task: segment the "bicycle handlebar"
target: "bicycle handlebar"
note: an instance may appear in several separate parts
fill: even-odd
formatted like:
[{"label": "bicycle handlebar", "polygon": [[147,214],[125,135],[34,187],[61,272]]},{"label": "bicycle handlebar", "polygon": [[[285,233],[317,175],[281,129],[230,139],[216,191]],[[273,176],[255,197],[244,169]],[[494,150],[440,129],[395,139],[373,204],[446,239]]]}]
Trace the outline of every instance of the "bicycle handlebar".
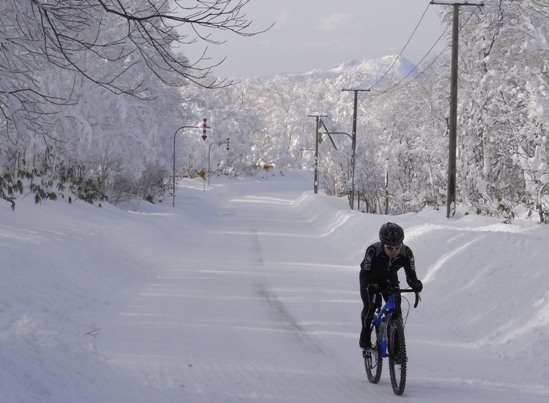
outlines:
[{"label": "bicycle handlebar", "polygon": [[402,289],[398,288],[394,288],[388,287],[384,288],[378,287],[373,284],[372,283],[372,287],[377,289],[381,292],[392,294],[410,293],[413,292],[415,293],[415,297],[414,308],[417,308],[418,304],[421,299],[420,297],[420,293],[410,288]]}]

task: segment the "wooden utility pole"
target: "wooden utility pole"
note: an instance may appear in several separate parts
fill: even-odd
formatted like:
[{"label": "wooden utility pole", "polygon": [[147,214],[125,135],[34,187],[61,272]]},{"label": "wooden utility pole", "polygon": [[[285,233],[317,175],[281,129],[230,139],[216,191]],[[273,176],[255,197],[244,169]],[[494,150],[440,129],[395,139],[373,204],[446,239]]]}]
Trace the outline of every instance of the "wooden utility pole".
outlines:
[{"label": "wooden utility pole", "polygon": [[317,114],[309,114],[308,117],[316,117],[316,125],[315,144],[315,148],[314,171],[314,193],[317,194],[318,192],[318,171],[319,149],[319,145],[320,141],[319,137],[320,123],[320,118],[328,116],[324,114],[320,114],[316,113]]},{"label": "wooden utility pole", "polygon": [[471,3],[466,1],[462,2],[445,2],[432,0],[430,5],[453,5],[452,46],[451,73],[450,107],[449,120],[449,146],[447,196],[447,218],[451,217],[452,203],[455,211],[456,195],[456,176],[457,142],[457,108],[458,78],[458,55],[459,33],[459,6],[483,6],[483,3]]},{"label": "wooden utility pole", "polygon": [[448,177],[447,202],[447,218],[450,218],[451,212],[451,206],[453,202],[455,214],[456,190],[456,174],[457,144],[457,93],[458,87],[457,83],[458,77],[458,65],[459,9],[459,5],[453,4],[453,11],[452,47],[451,70],[450,108],[449,119],[449,144]]},{"label": "wooden utility pole", "polygon": [[356,145],[357,115],[358,92],[364,92],[371,91],[368,89],[344,89],[341,91],[353,91],[354,93],[353,115],[352,130],[352,154],[351,167],[352,173],[350,201],[350,205],[351,209],[354,209],[355,189],[355,182],[354,178],[355,172]]}]

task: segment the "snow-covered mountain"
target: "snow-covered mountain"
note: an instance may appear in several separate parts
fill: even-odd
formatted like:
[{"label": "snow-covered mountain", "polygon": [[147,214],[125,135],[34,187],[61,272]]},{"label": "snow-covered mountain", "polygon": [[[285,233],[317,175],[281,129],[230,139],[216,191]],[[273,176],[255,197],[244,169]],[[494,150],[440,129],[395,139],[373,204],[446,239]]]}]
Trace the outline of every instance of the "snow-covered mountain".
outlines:
[{"label": "snow-covered mountain", "polygon": [[406,74],[414,69],[415,65],[407,59],[397,56],[389,55],[377,59],[361,60],[354,59],[340,64],[327,71],[339,74],[346,74],[358,72],[374,75],[382,75],[390,68],[398,72]]},{"label": "snow-covered mountain", "polygon": [[298,81],[303,81],[312,79],[317,80],[331,79],[332,80],[339,78],[345,79],[345,77],[353,78],[360,77],[368,80],[376,80],[384,76],[388,79],[396,77],[401,77],[408,74],[417,68],[412,62],[405,58],[393,55],[388,55],[380,58],[364,60],[354,59],[346,61],[326,70],[320,69],[316,69],[301,73],[282,73],[278,75],[266,77],[271,78],[280,76]]}]

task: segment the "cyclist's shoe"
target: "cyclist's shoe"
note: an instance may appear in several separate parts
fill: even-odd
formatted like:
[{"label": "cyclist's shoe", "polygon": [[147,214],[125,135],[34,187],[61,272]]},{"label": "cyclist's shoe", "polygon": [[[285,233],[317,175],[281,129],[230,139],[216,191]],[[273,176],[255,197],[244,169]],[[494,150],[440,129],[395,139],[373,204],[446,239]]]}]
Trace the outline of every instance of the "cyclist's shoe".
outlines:
[{"label": "cyclist's shoe", "polygon": [[373,347],[369,347],[365,349],[363,349],[362,354],[363,358],[371,358],[374,353],[375,349]]},{"label": "cyclist's shoe", "polygon": [[364,350],[367,349],[372,348],[371,342],[368,340],[359,340],[359,344],[360,348]]}]

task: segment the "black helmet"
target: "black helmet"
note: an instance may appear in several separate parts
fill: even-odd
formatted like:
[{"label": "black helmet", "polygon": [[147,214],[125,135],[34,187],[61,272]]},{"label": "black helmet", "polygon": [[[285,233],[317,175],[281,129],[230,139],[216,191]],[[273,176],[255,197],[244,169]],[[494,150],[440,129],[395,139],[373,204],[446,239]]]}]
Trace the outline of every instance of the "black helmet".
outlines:
[{"label": "black helmet", "polygon": [[389,222],[382,225],[379,232],[379,236],[380,240],[384,245],[391,246],[397,246],[403,243],[404,237],[404,232],[402,228],[398,225],[394,223]]}]

